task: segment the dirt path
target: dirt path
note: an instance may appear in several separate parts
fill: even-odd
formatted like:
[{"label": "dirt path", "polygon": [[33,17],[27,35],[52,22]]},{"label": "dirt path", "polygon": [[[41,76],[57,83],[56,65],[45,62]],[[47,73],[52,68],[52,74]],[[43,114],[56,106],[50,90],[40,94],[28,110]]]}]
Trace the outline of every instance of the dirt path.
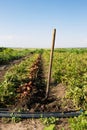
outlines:
[{"label": "dirt path", "polygon": [[58,111],[62,112],[65,111],[71,111],[75,110],[74,105],[73,107],[73,102],[69,99],[65,97],[66,93],[67,89],[66,91],[66,86],[63,85],[63,84],[59,84],[54,87],[52,87],[51,91],[51,95],[53,95],[56,99],[56,105],[57,103],[59,107]]},{"label": "dirt path", "polygon": [[[59,110],[60,112],[73,110],[73,106],[72,102],[68,99],[65,98],[66,91],[66,87],[64,85],[60,84],[58,84],[58,85],[52,88],[51,91],[51,95],[52,93],[55,98],[56,96],[56,100],[55,105],[58,104],[58,108],[59,106],[58,110],[59,108],[58,112]],[[56,129],[58,130],[62,130],[63,127],[64,129],[65,130],[70,130],[68,120],[68,118],[60,118],[56,125]]]},{"label": "dirt path", "polygon": [[43,130],[44,129],[44,125],[42,124],[40,120],[34,119],[28,119],[23,121],[22,121],[18,123],[0,123],[0,130]]}]

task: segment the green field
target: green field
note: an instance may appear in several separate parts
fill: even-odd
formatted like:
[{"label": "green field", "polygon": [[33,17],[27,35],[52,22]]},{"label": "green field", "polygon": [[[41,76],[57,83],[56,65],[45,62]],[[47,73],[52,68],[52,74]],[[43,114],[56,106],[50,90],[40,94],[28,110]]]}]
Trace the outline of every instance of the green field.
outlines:
[{"label": "green field", "polygon": [[[35,87],[39,87],[38,88],[37,90],[41,89],[46,88],[47,78],[47,76],[49,64],[50,50],[48,49],[35,49],[31,51],[30,49],[18,49],[18,50],[6,48],[0,48],[0,65],[5,65],[15,60],[15,59],[19,59],[25,56],[30,56],[26,58],[27,59],[21,61],[21,63],[13,65],[13,66],[8,69],[4,76],[4,80],[0,82],[0,103],[5,106],[8,107],[14,104],[16,99],[21,98],[18,94],[23,95],[24,93],[27,97],[27,94],[30,95],[30,93],[29,89],[32,87],[32,91],[31,93],[34,92]],[[77,110],[81,109],[85,111],[86,114],[87,108],[87,49],[83,48],[78,48],[76,49],[55,49],[54,52],[52,70],[52,77],[51,77],[54,83],[52,84],[61,84],[66,87],[65,98],[67,98],[73,102],[74,109]],[[70,129],[73,130],[86,130],[87,128],[87,119],[84,113],[82,115],[76,118],[76,117],[72,119],[69,119]],[[44,80],[40,82],[40,78],[43,78],[42,73],[46,75]],[[21,89],[24,87],[28,88],[18,93],[17,91]],[[52,89],[55,85],[51,85]],[[29,85],[32,82],[33,85]],[[41,77],[39,77],[40,75],[41,72]],[[10,101],[14,100],[14,102]],[[32,56],[31,54],[32,51]]]}]

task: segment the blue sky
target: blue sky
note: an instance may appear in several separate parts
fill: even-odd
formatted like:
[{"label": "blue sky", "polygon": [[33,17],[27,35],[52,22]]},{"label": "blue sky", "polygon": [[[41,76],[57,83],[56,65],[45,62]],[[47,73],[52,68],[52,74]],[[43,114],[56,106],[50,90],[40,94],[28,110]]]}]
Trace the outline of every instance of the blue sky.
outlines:
[{"label": "blue sky", "polygon": [[50,48],[51,46],[52,35],[52,31],[55,27],[56,29],[56,42],[55,47],[81,47],[87,47],[87,0],[0,0],[0,47],[4,46],[5,47],[15,47],[44,48]]}]

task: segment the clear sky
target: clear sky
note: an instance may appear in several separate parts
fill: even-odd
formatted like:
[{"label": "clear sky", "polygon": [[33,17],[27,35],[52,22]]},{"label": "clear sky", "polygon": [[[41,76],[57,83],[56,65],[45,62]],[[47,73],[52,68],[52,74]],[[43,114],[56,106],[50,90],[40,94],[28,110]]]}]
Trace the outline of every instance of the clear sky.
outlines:
[{"label": "clear sky", "polygon": [[16,47],[43,48],[47,48],[51,47],[52,33],[52,31],[55,27],[57,31],[56,36],[56,42],[55,47],[87,47],[87,0],[0,0],[0,47]]}]

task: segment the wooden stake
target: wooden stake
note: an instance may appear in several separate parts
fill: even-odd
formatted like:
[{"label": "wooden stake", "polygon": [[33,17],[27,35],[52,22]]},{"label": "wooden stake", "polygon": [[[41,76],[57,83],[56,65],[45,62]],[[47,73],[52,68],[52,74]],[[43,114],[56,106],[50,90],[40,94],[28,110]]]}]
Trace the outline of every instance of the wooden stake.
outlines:
[{"label": "wooden stake", "polygon": [[46,98],[48,98],[50,90],[50,86],[51,76],[52,67],[53,55],[55,42],[56,30],[55,28],[53,31],[52,42],[52,46],[50,56],[50,60],[49,67],[48,78],[46,92]]}]

